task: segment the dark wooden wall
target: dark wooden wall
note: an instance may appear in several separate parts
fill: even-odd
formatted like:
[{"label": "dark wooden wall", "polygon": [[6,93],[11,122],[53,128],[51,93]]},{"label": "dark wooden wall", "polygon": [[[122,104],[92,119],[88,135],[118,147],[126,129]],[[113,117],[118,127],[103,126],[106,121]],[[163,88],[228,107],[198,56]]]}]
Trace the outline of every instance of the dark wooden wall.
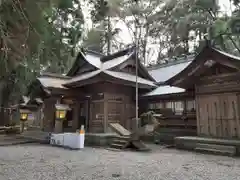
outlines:
[{"label": "dark wooden wall", "polygon": [[111,132],[109,127],[109,123],[119,123],[128,129],[132,129],[132,118],[134,117],[135,109],[134,95],[135,89],[131,87],[105,82],[94,84],[84,87],[84,91],[89,93],[90,99],[90,110],[89,127],[89,131],[94,133]]}]

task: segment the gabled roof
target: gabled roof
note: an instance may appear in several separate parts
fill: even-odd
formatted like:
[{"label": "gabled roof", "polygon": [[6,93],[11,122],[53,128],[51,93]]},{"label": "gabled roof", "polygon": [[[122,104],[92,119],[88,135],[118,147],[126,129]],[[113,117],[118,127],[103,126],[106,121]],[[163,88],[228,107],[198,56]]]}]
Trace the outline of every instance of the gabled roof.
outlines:
[{"label": "gabled roof", "polygon": [[156,96],[170,94],[181,93],[186,92],[186,90],[181,88],[170,86],[164,85],[162,86],[162,85],[152,91],[144,95],[145,96]]},{"label": "gabled roof", "polygon": [[186,66],[187,67],[194,58],[194,55],[190,55],[183,58],[174,60],[175,61],[165,63],[163,64],[151,67],[148,68],[149,71],[148,71],[151,76],[158,82],[164,82],[172,77],[183,70]]},{"label": "gabled roof", "polygon": [[144,97],[156,96],[169,94],[182,93],[186,91],[186,90],[181,88],[165,85],[161,85],[166,81],[175,75],[180,72],[189,65],[194,58],[194,55],[187,55],[189,56],[185,56],[177,58],[166,63],[149,67],[148,68],[149,71],[148,71],[157,82],[158,82],[159,86],[160,87],[158,87],[152,91],[144,95]]},{"label": "gabled roof", "polygon": [[91,53],[87,52],[89,53],[85,53],[79,52],[83,54],[82,55],[87,62],[95,67],[99,69],[99,67],[100,69],[102,64],[101,60],[101,56]]},{"label": "gabled roof", "polygon": [[107,70],[117,66],[121,64],[131,58],[135,54],[134,50],[133,52],[128,53],[121,56],[116,57],[110,60],[106,61],[102,64],[102,68],[103,70]]},{"label": "gabled roof", "polygon": [[[106,76],[111,77],[115,79],[123,80],[128,82],[135,83],[136,81],[136,76],[128,73],[123,72],[119,72],[107,70],[98,70],[92,72],[86,73],[82,75],[75,77],[63,84],[63,86],[69,87],[73,87],[77,84],[78,87],[82,86],[84,84],[80,82],[83,82],[84,80],[88,80],[91,78],[97,77],[96,76],[101,74]],[[140,77],[137,78],[139,84],[146,85],[145,87],[147,87],[148,86],[150,88],[156,87],[155,83],[152,81],[150,81]],[[85,82],[84,85],[86,84]],[[107,80],[106,78],[105,80]]]},{"label": "gabled roof", "polygon": [[43,73],[41,73],[41,77],[47,77],[54,78],[65,79],[69,79],[72,78],[63,74],[62,75],[60,74],[45,72]]},{"label": "gabled roof", "polygon": [[68,79],[64,78],[44,77],[44,76],[42,77],[38,77],[37,79],[41,84],[44,88],[56,88],[61,89],[65,89],[67,88],[62,85],[67,82]]},{"label": "gabled roof", "polygon": [[[135,84],[136,80],[136,76],[128,73],[122,72],[111,71],[107,70],[106,72],[105,70],[105,73],[113,77],[124,80],[132,82],[134,82]],[[148,85],[152,87],[156,87],[155,83],[152,81],[150,81],[146,79],[139,77],[138,76],[137,81],[140,84],[144,84]]]},{"label": "gabled roof", "polygon": [[[74,65],[66,76],[59,75],[47,73],[43,74],[39,77],[37,79],[43,89],[55,88],[56,89],[69,89],[73,87],[80,86],[91,83],[90,81],[86,82],[86,80],[91,80],[89,79],[95,78],[94,82],[98,82],[100,78],[101,79],[106,80],[101,77],[105,76],[107,82],[108,80],[112,82],[116,79],[120,80],[119,82],[125,81],[127,85],[133,86],[136,80],[136,76],[129,73],[119,72],[112,70],[125,62],[126,62],[134,56],[135,52],[133,48],[128,48],[128,49],[118,52],[109,56],[104,56],[95,52],[89,51],[85,53],[81,52],[79,53],[78,57],[74,63]],[[146,77],[147,78],[138,77],[138,83],[142,85],[138,88],[151,88],[156,87],[155,82],[151,76],[148,73],[145,67],[139,66],[141,70]],[[89,66],[95,67],[88,70],[77,75],[76,74],[80,68],[84,66],[84,64]],[[99,75],[104,75],[100,77],[96,78]]]},{"label": "gabled roof", "polygon": [[[73,65],[73,66],[67,74],[69,76],[76,76],[77,71],[86,63],[93,67],[92,71],[99,70],[103,70],[101,71],[107,70],[111,70],[118,67],[129,60],[131,60],[135,59],[135,48],[131,47],[113,54],[105,56],[101,54],[92,51],[80,52]],[[149,80],[155,81],[145,68],[140,62],[140,60],[138,60],[138,65],[139,71],[142,75],[145,78]]]},{"label": "gabled roof", "polygon": [[101,63],[100,58],[101,60],[102,55],[99,54],[92,51],[85,51],[87,52],[80,51],[77,56],[76,59],[73,64],[71,68],[67,74],[67,76],[75,76],[79,69],[86,64],[90,65],[93,69],[94,70],[96,70],[100,68],[101,67]]},{"label": "gabled roof", "polygon": [[190,76],[191,77],[198,72],[203,71],[203,69],[210,68],[213,64],[218,63],[223,65],[229,67],[236,69],[238,72],[240,69],[240,58],[212,47],[210,45],[206,45],[190,64],[181,71],[171,78],[165,82],[165,84],[170,85],[181,87],[185,87],[181,85],[181,84],[189,80]]},{"label": "gabled roof", "polygon": [[101,73],[103,71],[99,70],[98,70],[91,72],[87,73],[74,77],[68,81],[67,80],[64,84],[65,86],[69,86],[74,83],[82,81],[93,77]]}]

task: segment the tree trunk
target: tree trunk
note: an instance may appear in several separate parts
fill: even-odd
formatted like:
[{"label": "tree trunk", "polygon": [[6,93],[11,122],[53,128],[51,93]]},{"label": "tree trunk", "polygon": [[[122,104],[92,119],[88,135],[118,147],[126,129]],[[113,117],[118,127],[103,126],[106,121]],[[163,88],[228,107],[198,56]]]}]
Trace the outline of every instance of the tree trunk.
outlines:
[{"label": "tree trunk", "polygon": [[146,31],[144,36],[143,49],[143,56],[144,60],[143,58],[144,64],[148,63],[146,62],[147,60],[147,47],[149,32],[149,26],[150,25],[146,24],[146,30],[145,28]]},{"label": "tree trunk", "polygon": [[106,36],[107,42],[107,54],[108,56],[111,52],[111,31],[112,33],[111,26],[111,20],[109,15],[107,18],[107,38]]}]

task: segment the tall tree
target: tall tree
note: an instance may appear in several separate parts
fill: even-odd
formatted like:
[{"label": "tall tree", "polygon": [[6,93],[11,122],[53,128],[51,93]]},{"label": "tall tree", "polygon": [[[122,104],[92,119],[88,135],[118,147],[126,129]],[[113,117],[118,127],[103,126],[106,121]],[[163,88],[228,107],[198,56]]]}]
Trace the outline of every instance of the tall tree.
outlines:
[{"label": "tall tree", "polygon": [[[0,50],[0,109],[8,107],[12,104],[16,103],[25,90],[29,83],[34,78],[41,72],[45,70],[50,70],[53,72],[59,72],[63,73],[66,69],[65,66],[71,63],[71,51],[74,56],[74,52],[77,47],[82,32],[83,18],[79,1],[75,0],[42,0],[38,1],[26,0],[6,0],[1,1],[0,8],[1,19],[0,28],[1,37]],[[1,117],[4,117],[4,112],[1,110]]]},{"label": "tall tree", "polygon": [[[119,10],[120,9],[122,0],[90,0],[90,3],[93,7],[92,11],[91,9],[92,20],[95,27],[89,32],[91,33],[95,32],[95,35],[98,35],[98,37],[94,36],[97,38],[95,42],[93,38],[92,37],[90,41],[86,44],[93,43],[90,47],[96,47],[98,42],[99,37],[101,41],[100,47],[102,53],[108,54],[112,53],[114,50],[115,45],[114,42],[116,41],[115,36],[119,33],[120,29],[114,27],[114,23],[113,22],[116,17],[116,15]],[[88,37],[87,40],[88,42]]]}]

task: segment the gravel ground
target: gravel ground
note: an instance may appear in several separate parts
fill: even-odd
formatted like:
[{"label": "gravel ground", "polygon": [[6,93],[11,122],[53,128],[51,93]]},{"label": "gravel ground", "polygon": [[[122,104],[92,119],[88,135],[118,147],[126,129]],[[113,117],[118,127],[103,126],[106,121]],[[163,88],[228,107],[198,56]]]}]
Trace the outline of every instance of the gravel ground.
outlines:
[{"label": "gravel ground", "polygon": [[4,147],[0,147],[0,180],[10,179],[13,180],[47,180],[51,179],[56,180],[79,180],[109,180],[107,179],[115,180],[172,180],[240,180],[240,159],[221,156],[205,155],[192,152],[180,151],[173,149],[167,149],[160,146],[151,145],[153,150],[151,153],[129,152],[116,152],[103,149],[92,148],[88,147],[81,151],[77,151],[48,146],[49,145],[35,145],[24,145]]}]

